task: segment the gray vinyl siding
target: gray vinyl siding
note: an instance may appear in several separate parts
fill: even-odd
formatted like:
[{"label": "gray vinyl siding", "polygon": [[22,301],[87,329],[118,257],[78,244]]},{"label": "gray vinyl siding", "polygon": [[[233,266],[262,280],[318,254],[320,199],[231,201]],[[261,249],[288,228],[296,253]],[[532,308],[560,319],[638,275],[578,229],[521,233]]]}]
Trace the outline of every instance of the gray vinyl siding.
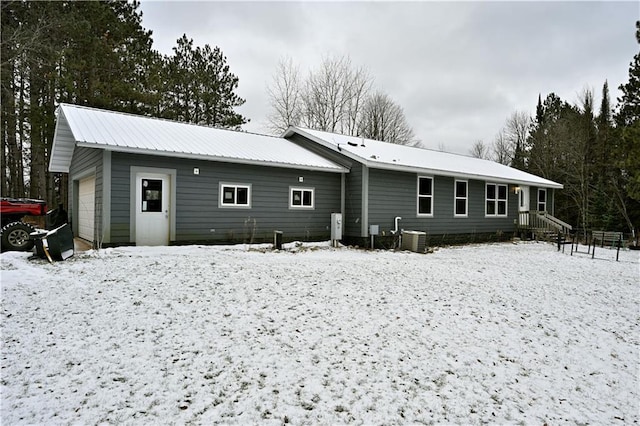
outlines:
[{"label": "gray vinyl siding", "polygon": [[[140,155],[112,153],[112,193],[111,197],[112,215],[111,243],[129,243],[130,227],[130,171],[132,166],[176,169],[176,219],[176,232],[174,242],[201,241],[215,242],[248,240],[253,235],[255,241],[272,239],[274,229],[283,231],[285,240],[302,239],[306,240],[329,239],[331,213],[340,211],[341,195],[341,174],[280,168]],[[251,208],[219,207],[219,194],[220,182],[251,185]],[[314,189],[314,209],[289,209],[289,193],[292,186]],[[199,167],[199,175],[193,175],[193,167]],[[304,182],[300,183],[298,178],[303,176]]]},{"label": "gray vinyl siding", "polygon": [[356,162],[341,154],[312,141],[301,135],[297,134],[293,134],[286,139],[291,141],[310,151],[322,156],[348,169]]},{"label": "gray vinyl siding", "polygon": [[345,195],[345,211],[343,221],[343,231],[345,236],[361,237],[362,205],[362,182],[363,166],[356,162],[352,167],[350,171],[346,176]]},{"label": "gray vinyl siding", "polygon": [[[538,190],[541,189],[540,187],[532,186],[530,188],[530,196],[529,194],[530,201],[529,208],[534,211],[537,210],[538,204]],[[550,188],[546,188],[547,196],[547,212],[552,215],[553,215],[555,211],[554,204],[554,189]]]},{"label": "gray vinyl siding", "polygon": [[99,227],[102,222],[102,210],[101,208],[103,199],[102,195],[103,179],[103,150],[97,149],[78,147],[74,151],[71,163],[69,169],[69,196],[68,205],[70,206],[68,214],[73,229],[74,235],[78,236],[78,225],[75,216],[77,209],[77,199],[80,180],[95,174],[95,205],[94,228],[94,240],[100,237],[100,231]]},{"label": "gray vinyl siding", "polygon": [[361,234],[362,223],[363,219],[362,214],[362,191],[363,165],[345,156],[297,134],[286,138],[319,155],[321,155],[349,169],[349,173],[346,174],[345,185],[345,208],[343,220],[343,236],[357,237],[366,236]]},{"label": "gray vinyl siding", "polygon": [[[511,232],[515,230],[514,220],[517,216],[518,208],[518,198],[508,186],[507,217],[485,217],[485,181],[468,180],[468,217],[454,217],[454,178],[374,169],[369,169],[369,224],[380,225],[380,231],[388,235],[389,231],[394,229],[394,218],[398,216],[402,217],[399,225],[401,229],[424,231],[431,235],[452,234]],[[433,178],[433,217],[417,217],[417,176],[428,176]]]}]

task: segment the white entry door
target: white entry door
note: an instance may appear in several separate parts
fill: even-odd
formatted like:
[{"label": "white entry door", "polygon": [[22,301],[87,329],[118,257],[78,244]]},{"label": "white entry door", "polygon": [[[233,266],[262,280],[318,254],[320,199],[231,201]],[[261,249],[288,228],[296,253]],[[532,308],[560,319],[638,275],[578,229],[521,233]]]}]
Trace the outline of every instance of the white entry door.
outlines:
[{"label": "white entry door", "polygon": [[93,243],[94,239],[95,209],[95,176],[90,176],[79,181],[78,190],[78,210],[77,214],[78,230],[78,236],[83,239]]},{"label": "white entry door", "polygon": [[168,245],[169,241],[170,217],[169,219],[170,205],[170,185],[171,183],[170,176],[165,174],[139,173],[136,178],[136,246],[151,246]]},{"label": "white entry door", "polygon": [[519,216],[520,224],[525,226],[529,226],[529,213],[525,214],[524,212],[528,212],[530,207],[530,188],[527,186],[521,186],[519,192],[519,212],[520,212]]}]

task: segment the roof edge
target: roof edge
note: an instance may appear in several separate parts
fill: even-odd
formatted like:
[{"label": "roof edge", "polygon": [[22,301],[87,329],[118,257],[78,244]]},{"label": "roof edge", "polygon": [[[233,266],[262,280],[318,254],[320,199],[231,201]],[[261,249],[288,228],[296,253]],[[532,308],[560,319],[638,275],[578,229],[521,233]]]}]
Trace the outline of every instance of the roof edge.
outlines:
[{"label": "roof edge", "polygon": [[321,138],[315,136],[306,132],[300,128],[295,126],[290,126],[281,137],[285,138],[295,133],[300,135],[314,142],[319,144],[324,147],[330,149],[362,164],[368,167],[373,167],[367,159],[357,155],[352,152],[348,151],[344,151],[340,149],[340,144],[335,144],[328,142]]},{"label": "roof edge", "polygon": [[549,188],[560,189],[565,188],[562,184],[542,178],[548,182],[534,182],[529,180],[500,178],[492,176],[479,174],[458,172],[446,171],[438,169],[423,168],[408,166],[386,164],[386,163],[375,162],[368,165],[368,167],[377,169],[421,173],[431,174],[437,176],[458,177],[477,180],[481,180],[489,182],[519,184]]},{"label": "roof edge", "polygon": [[[69,124],[62,108],[62,103],[56,109],[56,121],[48,168],[50,172],[57,173],[69,173],[73,153],[71,156],[65,156],[59,152],[61,149],[60,145],[64,144],[58,136],[62,126],[66,126],[67,130],[72,134]],[[74,145],[71,150],[72,154],[75,147],[75,140],[70,144],[67,145]],[[62,164],[57,164],[56,159],[57,161]]]},{"label": "roof edge", "polygon": [[62,110],[65,108],[87,110],[97,112],[113,114],[136,118],[145,119],[161,122],[177,124],[202,128],[214,129],[220,131],[254,135],[269,138],[278,138],[278,136],[247,131],[240,129],[239,130],[222,127],[209,126],[185,121],[180,121],[172,119],[133,113],[128,112],[81,105],[66,103],[61,103],[57,106]]},{"label": "roof edge", "polygon": [[335,152],[337,152],[370,168],[388,170],[416,173],[423,173],[451,177],[458,177],[477,180],[489,181],[499,183],[508,183],[535,186],[558,189],[564,189],[563,185],[556,182],[545,179],[548,183],[540,182],[535,182],[519,179],[511,179],[499,178],[487,175],[446,171],[442,170],[409,166],[395,165],[374,161],[370,161],[349,151],[344,151],[340,149],[339,145],[328,142],[323,139],[308,133],[296,126],[291,126],[283,133],[282,137],[287,137],[293,134],[298,134]]},{"label": "roof edge", "polygon": [[161,151],[137,148],[114,146],[108,146],[85,142],[77,142],[76,146],[88,148],[101,149],[108,151],[135,154],[155,155],[157,156],[177,158],[192,159],[207,161],[213,161],[237,164],[255,165],[259,166],[274,167],[334,173],[349,173],[348,169],[336,164],[334,168],[326,167],[317,167],[290,163],[272,162],[261,160],[242,159],[238,158],[213,156],[209,155],[186,153],[181,152]]}]

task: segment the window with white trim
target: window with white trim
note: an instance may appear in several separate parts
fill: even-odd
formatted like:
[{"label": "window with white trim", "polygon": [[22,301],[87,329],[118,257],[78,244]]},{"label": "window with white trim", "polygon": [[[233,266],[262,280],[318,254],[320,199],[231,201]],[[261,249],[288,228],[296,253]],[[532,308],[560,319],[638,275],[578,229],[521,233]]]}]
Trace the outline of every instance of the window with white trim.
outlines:
[{"label": "window with white trim", "polygon": [[461,217],[466,217],[468,213],[467,207],[468,203],[468,181],[464,180],[455,180],[454,195],[454,216]]},{"label": "window with white trim", "polygon": [[420,176],[418,177],[417,206],[417,212],[419,216],[433,216],[433,178]]},{"label": "window with white trim", "polygon": [[486,185],[486,199],[485,216],[507,216],[507,209],[508,189],[507,185],[495,184],[487,184]]},{"label": "window with white trim", "polygon": [[315,192],[314,188],[290,187],[290,208],[313,209],[314,207],[314,192]]},{"label": "window with white trim", "polygon": [[546,189],[541,188],[543,189],[538,189],[538,195],[537,210],[541,212],[542,212],[546,211],[547,207],[547,193]]},{"label": "window with white trim", "polygon": [[243,208],[251,207],[251,185],[247,184],[240,184],[220,183],[220,199],[219,206],[222,207],[245,207]]}]

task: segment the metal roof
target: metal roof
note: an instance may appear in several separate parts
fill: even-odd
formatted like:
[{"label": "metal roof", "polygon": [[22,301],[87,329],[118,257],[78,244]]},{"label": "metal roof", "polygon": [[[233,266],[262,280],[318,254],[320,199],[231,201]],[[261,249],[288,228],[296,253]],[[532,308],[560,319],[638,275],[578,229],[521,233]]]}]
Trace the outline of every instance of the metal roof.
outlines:
[{"label": "metal roof", "polygon": [[57,120],[49,169],[53,172],[68,172],[75,147],[78,146],[122,152],[148,154],[184,158],[191,158],[226,162],[333,172],[348,172],[347,169],[284,138],[214,128],[80,106],[61,104],[57,112]]},{"label": "metal roof", "polygon": [[491,182],[530,185],[541,187],[562,189],[563,185],[523,171],[491,161],[450,153],[383,142],[354,136],[350,136],[291,126],[282,136],[287,137],[296,133],[344,155],[369,167],[374,168],[430,174],[489,181]]}]

